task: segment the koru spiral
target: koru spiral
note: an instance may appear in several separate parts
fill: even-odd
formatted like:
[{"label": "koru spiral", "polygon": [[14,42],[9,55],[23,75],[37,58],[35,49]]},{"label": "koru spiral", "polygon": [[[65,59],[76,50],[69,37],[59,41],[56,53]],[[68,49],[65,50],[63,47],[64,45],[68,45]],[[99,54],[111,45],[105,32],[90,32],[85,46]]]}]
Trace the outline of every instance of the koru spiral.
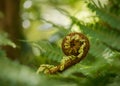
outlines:
[{"label": "koru spiral", "polygon": [[60,64],[56,66],[52,65],[45,64],[41,65],[40,66],[38,70],[37,69],[37,73],[43,72],[49,74],[53,74],[59,72],[61,72],[65,70],[73,65],[74,65],[82,60],[87,54],[90,46],[89,41],[87,37],[81,33],[76,32],[72,32],[74,33],[71,33],[66,36],[65,37],[62,42],[62,51],[64,52],[65,56],[63,56],[63,58],[60,63]]}]

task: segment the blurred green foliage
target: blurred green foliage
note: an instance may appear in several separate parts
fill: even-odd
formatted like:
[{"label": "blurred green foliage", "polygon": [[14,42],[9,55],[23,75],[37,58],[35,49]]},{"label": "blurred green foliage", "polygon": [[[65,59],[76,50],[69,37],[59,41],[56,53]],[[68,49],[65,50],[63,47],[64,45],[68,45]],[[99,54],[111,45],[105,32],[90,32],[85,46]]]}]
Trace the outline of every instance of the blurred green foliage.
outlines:
[{"label": "blurred green foliage", "polygon": [[14,49],[16,46],[13,42],[9,40],[6,33],[2,32],[0,32],[0,47],[2,45],[3,46],[8,45],[13,47]]},{"label": "blurred green foliage", "polygon": [[[26,65],[20,64],[19,61],[12,61],[6,58],[7,57],[5,51],[3,51],[1,46],[9,45],[15,48],[15,44],[8,39],[6,34],[2,32],[1,34],[0,32],[0,85],[3,86],[49,86],[47,85],[56,86],[111,86],[119,86],[120,84],[120,45],[119,47],[120,39],[120,4],[119,0],[109,0],[105,3],[101,1],[97,0],[84,0],[86,1],[80,0],[22,0],[21,3],[21,17],[23,21],[23,28],[25,28],[24,32],[28,38],[28,41],[24,40],[22,41],[28,43],[32,46],[33,54],[34,54],[33,58],[24,61],[28,64]],[[69,33],[74,31],[81,32],[87,36],[89,38],[90,42],[90,49],[88,54],[84,60],[83,60],[79,63],[71,67],[67,70],[62,73],[60,73],[53,75],[45,75],[41,74],[37,75],[36,71],[40,64],[47,63],[55,65],[59,63],[62,57],[64,56],[61,49],[61,42],[64,37],[65,36]],[[62,24],[67,22],[65,21],[60,21],[64,23],[60,24],[53,19],[54,20],[52,20],[45,16],[44,17],[45,13],[50,13],[48,12],[44,12],[45,8],[47,11],[47,8],[50,12],[54,9],[53,14],[56,14],[52,16],[59,14],[65,17],[69,20],[67,24],[67,25]],[[81,12],[85,13],[82,15],[88,15],[90,16],[82,16],[85,18],[81,19],[79,12]],[[81,7],[87,7],[82,10],[78,7],[78,2]],[[54,18],[58,20],[59,22],[59,16]],[[74,9],[78,9],[75,12]],[[87,11],[88,14],[84,11]],[[52,10],[49,9],[52,8]],[[44,2],[44,7],[43,5]],[[28,26],[25,25],[27,24]]]}]

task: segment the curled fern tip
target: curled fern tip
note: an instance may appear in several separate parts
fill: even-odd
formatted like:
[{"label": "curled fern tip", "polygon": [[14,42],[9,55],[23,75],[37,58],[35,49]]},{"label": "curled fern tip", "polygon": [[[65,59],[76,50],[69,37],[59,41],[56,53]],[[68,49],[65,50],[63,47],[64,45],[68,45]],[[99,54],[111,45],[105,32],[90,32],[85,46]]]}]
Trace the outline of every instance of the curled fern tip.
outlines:
[{"label": "curled fern tip", "polygon": [[71,33],[66,36],[65,37],[62,42],[62,49],[65,55],[65,57],[64,55],[59,65],[55,66],[51,65],[53,66],[49,65],[45,64],[46,65],[41,65],[38,70],[37,73],[42,72],[49,74],[54,74],[58,72],[61,72],[74,65],[79,62],[87,55],[89,48],[90,47],[88,38],[84,35],[82,33],[74,32],[75,33]]}]

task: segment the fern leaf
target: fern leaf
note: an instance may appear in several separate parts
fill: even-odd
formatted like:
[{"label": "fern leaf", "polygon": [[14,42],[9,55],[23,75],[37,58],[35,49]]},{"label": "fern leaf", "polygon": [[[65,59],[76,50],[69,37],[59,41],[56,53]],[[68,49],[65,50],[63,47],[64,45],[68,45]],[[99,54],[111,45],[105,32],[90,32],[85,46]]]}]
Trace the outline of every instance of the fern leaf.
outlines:
[{"label": "fern leaf", "polygon": [[51,60],[55,61],[60,62],[60,60],[63,56],[62,50],[60,48],[57,44],[52,45],[50,42],[46,41],[40,41],[36,43],[35,44],[35,45],[38,44],[36,45],[40,48],[42,55],[46,57]]},{"label": "fern leaf", "polygon": [[94,11],[95,11],[97,16],[105,22],[108,23],[112,28],[113,26],[113,30],[115,28],[120,31],[120,18],[113,14],[104,10],[94,6],[95,5],[89,4],[88,7]]},{"label": "fern leaf", "polygon": [[82,29],[85,34],[87,34],[96,39],[98,39],[103,42],[112,47],[112,49],[119,51],[120,51],[120,46],[119,45],[120,41],[120,37],[119,33],[114,30],[110,30],[104,26],[102,26],[99,24],[100,25],[97,24],[94,26],[93,27],[85,25],[79,23],[80,28]]}]

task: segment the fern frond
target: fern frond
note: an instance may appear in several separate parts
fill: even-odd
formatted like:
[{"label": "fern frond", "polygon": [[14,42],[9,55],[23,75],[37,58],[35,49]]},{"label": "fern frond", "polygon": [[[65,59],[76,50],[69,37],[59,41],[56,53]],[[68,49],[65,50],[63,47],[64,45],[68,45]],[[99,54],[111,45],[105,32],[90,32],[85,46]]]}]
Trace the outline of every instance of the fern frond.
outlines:
[{"label": "fern frond", "polygon": [[[95,62],[94,61],[92,65],[87,64],[89,65],[77,64],[77,65],[72,67],[72,68],[67,70],[67,71],[64,72],[65,75],[69,76],[74,74],[75,73],[81,73],[85,75],[86,77],[83,79],[92,80],[93,80],[93,84],[92,82],[93,85],[90,86],[93,86],[97,84],[98,84],[99,81],[101,82],[105,84],[109,83],[107,82],[105,83],[101,80],[106,80],[104,81],[108,80],[109,81],[109,78],[113,78],[113,80],[110,82],[117,82],[116,84],[118,84],[118,82],[115,80],[119,80],[119,75],[120,67],[119,69],[120,63],[119,64],[120,59],[120,54],[114,53],[113,55],[108,58],[111,58],[112,61],[109,63],[107,63],[105,59],[102,59],[102,58]],[[98,83],[95,84],[96,81],[97,80],[98,80],[100,80],[96,82]],[[103,79],[99,79],[103,77],[104,77]],[[76,78],[77,77],[79,78],[77,74]],[[117,79],[114,79],[115,77]],[[88,81],[85,82],[88,83]],[[100,82],[99,84],[101,84]]]},{"label": "fern frond", "polygon": [[85,26],[81,24],[80,23],[80,27],[83,31],[85,33],[96,39],[98,39],[103,42],[112,47],[109,48],[119,51],[120,51],[120,46],[119,45],[120,41],[120,37],[119,33],[114,30],[110,30],[104,26],[102,26],[99,24],[100,25],[96,24],[94,28],[94,25],[93,27],[85,25]]},{"label": "fern frond", "polygon": [[[90,55],[91,53],[92,57],[89,57],[89,60],[87,55],[86,59],[84,61],[74,66],[67,70],[68,71],[64,74],[70,75],[76,72],[80,72],[84,74],[85,75],[93,76],[93,75],[97,73],[97,71],[101,70],[101,67],[103,70],[106,66],[106,68],[110,65],[111,61],[111,58],[110,57],[114,56],[113,51],[112,53],[111,49],[108,48],[100,42],[99,41],[91,40],[91,47],[89,53]],[[89,61],[90,59],[90,61],[89,63],[85,64],[88,59]],[[92,59],[94,58],[96,60],[91,60]]]},{"label": "fern frond", "polygon": [[95,11],[97,16],[105,22],[109,24],[113,29],[116,29],[120,31],[120,18],[114,14],[111,13],[106,11],[104,8],[104,10],[97,7],[90,3],[88,6],[92,11]]},{"label": "fern frond", "polygon": [[[69,85],[70,86],[74,86],[75,82],[72,82],[68,84],[64,78],[64,81],[59,79],[48,76],[42,75],[43,74],[37,75],[35,71],[34,71],[30,68],[28,68],[28,67],[15,62],[13,62],[6,58],[7,59],[0,59],[0,85],[3,86],[48,86],[50,84],[52,86],[65,86]],[[59,77],[58,75],[57,77]]]},{"label": "fern frond", "polygon": [[57,44],[53,44],[53,45],[48,41],[39,41],[33,44],[36,46],[37,44],[37,48],[38,46],[41,51],[41,55],[46,57],[51,60],[55,61],[60,62],[61,58],[62,60],[63,55],[62,51],[58,45]]},{"label": "fern frond", "polygon": [[120,45],[119,47],[120,40],[120,36],[119,32],[113,29],[111,29],[106,26],[102,26],[101,23],[97,23],[92,25],[93,24],[84,24],[83,21],[80,21],[76,18],[72,16],[69,17],[73,20],[71,21],[78,25],[83,32],[83,33],[87,34],[93,38],[98,39],[105,44],[110,48],[114,50],[120,51]]}]

